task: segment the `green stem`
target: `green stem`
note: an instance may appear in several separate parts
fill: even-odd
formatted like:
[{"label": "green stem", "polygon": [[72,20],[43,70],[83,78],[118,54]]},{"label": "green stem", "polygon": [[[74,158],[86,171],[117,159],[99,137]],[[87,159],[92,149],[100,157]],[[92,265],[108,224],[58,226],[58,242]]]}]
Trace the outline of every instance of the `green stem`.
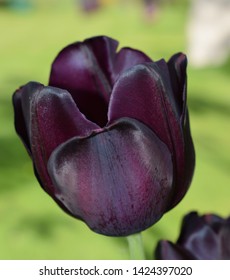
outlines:
[{"label": "green stem", "polygon": [[138,234],[135,234],[128,236],[127,237],[129,248],[130,255],[130,259],[135,260],[145,260],[145,256],[142,239],[141,233],[136,233]]}]

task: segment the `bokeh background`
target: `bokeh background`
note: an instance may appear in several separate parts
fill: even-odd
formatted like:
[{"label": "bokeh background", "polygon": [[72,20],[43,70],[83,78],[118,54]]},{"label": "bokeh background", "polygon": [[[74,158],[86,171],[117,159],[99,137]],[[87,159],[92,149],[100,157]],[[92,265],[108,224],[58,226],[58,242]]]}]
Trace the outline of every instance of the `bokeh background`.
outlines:
[{"label": "bokeh background", "polygon": [[[121,46],[129,46],[142,50],[155,60],[163,57],[167,60],[173,54],[179,51],[189,52],[188,27],[191,5],[188,0],[158,1],[152,6],[144,6],[144,1],[114,0],[100,1],[102,7],[90,11],[80,7],[80,1],[66,0],[21,0],[14,1],[0,0],[0,193],[0,259],[129,259],[127,239],[101,236],[89,230],[85,224],[66,215],[40,187],[33,174],[31,161],[15,132],[13,121],[12,94],[20,86],[32,80],[47,84],[52,61],[60,50],[67,44],[97,35],[107,35],[119,40]],[[156,242],[160,239],[177,240],[182,218],[188,211],[197,210],[200,214],[213,212],[224,217],[230,215],[230,76],[230,59],[225,59],[217,64],[193,65],[192,58],[188,68],[188,104],[190,112],[191,129],[196,150],[196,169],[192,184],[187,194],[180,204],[168,213],[154,226],[143,232],[143,240],[148,259],[152,259]]]}]

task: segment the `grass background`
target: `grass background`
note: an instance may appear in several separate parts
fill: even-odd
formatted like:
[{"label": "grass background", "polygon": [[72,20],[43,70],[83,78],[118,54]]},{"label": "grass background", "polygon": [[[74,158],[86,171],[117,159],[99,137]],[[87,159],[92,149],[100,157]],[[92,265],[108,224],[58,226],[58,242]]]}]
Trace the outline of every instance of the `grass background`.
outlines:
[{"label": "grass background", "polygon": [[[39,186],[33,174],[31,162],[23,146],[15,132],[13,122],[13,110],[11,102],[12,94],[18,87],[32,80],[47,84],[51,62],[60,50],[68,44],[91,36],[103,34],[118,39],[121,46],[131,46],[145,52],[156,61],[162,57],[167,59],[174,53],[180,51],[186,52],[186,27],[188,6],[186,1],[174,1],[174,5],[164,5],[153,23],[148,23],[144,20],[142,10],[137,5],[129,4],[106,6],[96,13],[89,16],[82,14],[74,5],[74,1],[34,0],[34,8],[26,11],[18,11],[0,8],[0,169],[0,259],[129,259],[126,239],[101,236],[90,231],[85,224],[66,215]],[[153,258],[153,251],[158,239],[167,239],[175,241],[178,235],[182,217],[191,210],[196,210],[201,214],[209,212],[213,212],[225,217],[230,214],[230,151],[229,147],[230,139],[229,125],[230,115],[230,61],[221,67],[200,69],[188,68],[188,100],[192,133],[196,150],[196,167],[195,174],[191,187],[186,196],[180,204],[168,213],[154,226],[143,232],[144,245],[149,259]]]}]

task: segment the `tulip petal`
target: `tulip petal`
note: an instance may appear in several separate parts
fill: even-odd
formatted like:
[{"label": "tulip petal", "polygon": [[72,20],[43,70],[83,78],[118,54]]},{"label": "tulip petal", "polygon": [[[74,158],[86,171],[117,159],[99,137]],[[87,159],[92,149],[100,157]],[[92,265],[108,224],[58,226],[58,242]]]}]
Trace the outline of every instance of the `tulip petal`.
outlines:
[{"label": "tulip petal", "polygon": [[[113,81],[111,77],[112,77],[114,69],[114,64],[116,61],[116,52],[118,45],[118,41],[115,40],[106,36],[96,36],[98,37],[93,37],[86,40],[81,43],[81,44],[85,44],[91,50],[97,61],[97,62],[104,73],[110,84],[113,85]],[[110,93],[111,95],[111,90]]]},{"label": "tulip petal", "polygon": [[204,217],[200,217],[194,212],[186,216],[183,221],[181,233],[177,243],[185,248],[189,251],[192,252],[196,259],[205,260],[216,259],[219,254],[219,246],[218,237],[209,225],[208,226],[203,218]]},{"label": "tulip petal", "polygon": [[132,67],[121,75],[114,87],[109,105],[108,116],[109,122],[112,122],[117,119],[124,117],[128,117],[136,119],[142,122],[153,130],[172,151],[172,142],[167,120],[167,111],[165,101],[168,96],[172,95],[172,88],[165,88],[164,82],[159,72],[161,70],[156,63],[150,63],[148,64],[142,64]]},{"label": "tulip petal", "polygon": [[[31,156],[31,147],[30,142],[27,125],[26,119],[30,114],[30,113],[27,109],[25,113],[25,107],[23,111],[22,102],[22,95],[24,91],[24,85],[14,92],[13,96],[14,116],[15,127],[16,131],[20,137],[28,152]],[[42,87],[42,85],[38,83],[31,83],[26,86],[31,88],[32,91],[39,91]]]},{"label": "tulip petal", "polygon": [[117,54],[116,51],[118,46],[118,42],[108,37],[104,36],[99,36],[95,37],[85,40],[84,43],[90,48],[94,54],[101,68],[104,72],[111,85],[116,81],[119,75],[128,69],[134,66],[134,65],[146,62],[150,62],[152,61],[147,55],[142,52],[138,50],[126,47],[121,49]]},{"label": "tulip petal", "polygon": [[42,187],[49,193],[53,193],[53,187],[47,172],[47,162],[52,151],[60,144],[75,136],[85,137],[92,133],[92,130],[98,129],[99,127],[93,123],[89,122],[79,111],[70,94],[66,91],[57,88],[49,87],[45,87],[39,83],[32,82],[21,88],[20,93],[22,113],[25,124],[36,170],[36,175],[39,176],[39,181],[43,182]]},{"label": "tulip petal", "polygon": [[107,110],[111,92],[111,88],[119,74],[136,64],[151,61],[151,59],[141,52],[130,48],[123,48],[117,54],[116,51],[118,45],[117,41],[105,36],[98,36],[86,40],[82,42],[75,43],[68,46],[61,51],[53,63],[51,71],[49,85],[65,89],[71,93],[81,112],[89,119],[102,127],[106,125],[107,121]]},{"label": "tulip petal", "polygon": [[96,123],[100,126],[104,126],[107,122],[107,109],[111,92],[111,86],[106,76],[100,66],[93,52],[86,42],[81,43],[75,43],[64,48],[53,62],[50,77],[49,85],[68,90],[71,94],[81,112],[90,120]]},{"label": "tulip petal", "polygon": [[219,232],[221,229],[224,223],[224,219],[214,214],[207,214],[203,216],[202,217],[206,224],[210,226],[215,232],[217,234],[219,234]]},{"label": "tulip petal", "polygon": [[[151,63],[135,66],[130,69],[121,75],[114,87],[111,97],[108,113],[108,118],[110,122],[125,116],[139,120],[152,129],[169,148],[174,157],[175,175],[174,181],[175,185],[175,195],[172,202],[173,207],[179,202],[186,192],[189,186],[192,177],[194,166],[194,151],[189,129],[189,121],[187,120],[185,128],[181,126],[180,116],[171,86],[169,74],[163,70],[163,64],[168,65],[162,61],[157,63]],[[188,164],[191,168],[191,172],[185,172]]]},{"label": "tulip petal", "polygon": [[186,74],[187,60],[186,56],[182,53],[177,53],[170,58],[168,62],[168,67],[170,74],[171,82],[173,90],[175,96],[175,100],[177,100],[178,108],[179,112],[182,117],[181,119],[183,120],[186,108],[187,95],[186,94],[187,88],[186,90],[187,84],[186,80],[187,80]]},{"label": "tulip petal", "polygon": [[147,62],[152,62],[152,60],[146,55],[142,52],[131,48],[125,47],[127,48],[122,48],[117,54],[114,63],[112,77],[112,83],[114,84],[117,80],[119,76],[120,75],[127,70],[132,67],[136,65],[141,64]]},{"label": "tulip petal", "polygon": [[170,152],[164,143],[147,127],[141,123],[131,119],[125,118],[119,120],[108,127],[102,132],[83,139],[76,137],[59,146],[52,154],[48,163],[48,167],[49,173],[56,188],[56,198],[60,200],[73,215],[82,218],[92,230],[105,235],[118,236],[127,235],[141,231],[155,223],[164,213],[171,198],[172,184],[172,162]]},{"label": "tulip petal", "polygon": [[[170,79],[173,91],[172,97],[170,100],[171,103],[174,98],[173,108],[178,112],[180,126],[183,132],[183,138],[184,136],[183,145],[184,150],[182,159],[177,159],[177,162],[183,161],[184,163],[177,167],[177,179],[175,182],[176,189],[174,198],[171,207],[172,208],[182,199],[186,192],[188,187],[191,183],[194,171],[195,163],[195,152],[190,131],[189,116],[187,106],[187,78],[186,73],[187,61],[187,57],[183,53],[179,53],[172,56],[168,62],[167,65],[161,61],[156,62],[161,69],[162,69],[161,74],[165,81],[169,82],[168,78],[170,75]],[[174,147],[179,149],[179,145]],[[169,125],[171,126],[170,122],[171,118],[169,120]],[[172,138],[176,139],[176,135]]]},{"label": "tulip petal", "polygon": [[169,241],[163,240],[158,242],[155,252],[155,258],[158,260],[194,260],[195,258],[191,253],[182,247]]}]

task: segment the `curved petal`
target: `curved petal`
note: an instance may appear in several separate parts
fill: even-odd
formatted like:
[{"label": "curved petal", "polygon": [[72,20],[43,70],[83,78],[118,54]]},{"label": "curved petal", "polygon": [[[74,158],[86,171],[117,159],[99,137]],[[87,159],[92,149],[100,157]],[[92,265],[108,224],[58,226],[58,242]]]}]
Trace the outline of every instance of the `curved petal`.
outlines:
[{"label": "curved petal", "polygon": [[[167,64],[167,66],[161,61],[156,62],[161,69],[162,69],[161,73],[162,75],[167,74],[167,76],[164,76],[164,80],[169,82],[170,79],[172,87],[173,90],[170,101],[174,108],[178,113],[180,125],[182,129],[183,133],[184,141],[184,168],[181,166],[177,168],[177,180],[174,184],[178,187],[174,197],[171,208],[173,208],[183,197],[187,191],[188,186],[190,186],[194,172],[195,164],[195,152],[193,143],[190,131],[189,116],[187,105],[187,77],[186,73],[187,63],[187,57],[182,53],[177,53],[170,58]],[[171,77],[169,79],[166,77]],[[174,102],[171,101],[174,99]]]},{"label": "curved petal", "polygon": [[[29,154],[31,155],[31,148],[29,136],[28,132],[29,130],[27,126],[28,126],[28,120],[27,120],[30,114],[30,112],[25,107],[23,111],[22,102],[22,96],[25,88],[22,86],[18,90],[17,89],[13,95],[14,116],[15,127],[16,131],[20,137],[26,148]],[[33,91],[38,91],[44,86],[38,83],[30,83],[26,86],[30,88]]]},{"label": "curved petal", "polygon": [[109,106],[108,115],[109,123],[124,116],[136,119],[142,122],[152,129],[167,146],[172,150],[172,142],[168,125],[168,121],[165,100],[172,92],[171,88],[165,88],[163,82],[162,77],[159,72],[161,70],[156,63],[151,63],[147,64],[140,64],[131,68],[122,74],[114,86]]},{"label": "curved petal", "polygon": [[53,62],[50,77],[49,85],[68,90],[71,94],[81,112],[90,120],[96,123],[100,126],[104,126],[107,122],[107,109],[111,92],[111,86],[106,76],[100,66],[93,52],[86,42],[81,43],[79,42],[68,46],[61,51]]},{"label": "curved petal", "polygon": [[202,219],[206,222],[204,223],[208,224],[216,234],[218,234],[222,227],[225,221],[224,219],[217,215],[213,214],[207,214],[203,216],[202,215]]},{"label": "curved petal", "polygon": [[63,49],[54,60],[51,71],[49,85],[61,88],[66,89],[71,93],[81,112],[85,114],[87,118],[96,123],[102,127],[107,123],[107,110],[111,92],[111,88],[119,74],[136,64],[151,61],[143,52],[129,48],[123,48],[116,54],[116,50],[119,42],[105,36],[98,36],[86,40],[82,42],[78,42],[70,45]]},{"label": "curved petal", "polygon": [[40,84],[34,82],[28,84],[21,88],[21,105],[32,154],[32,156],[36,170],[36,174],[39,176],[39,180],[44,188],[49,193],[53,193],[53,187],[47,172],[47,162],[52,151],[60,144],[75,136],[86,137],[94,130],[99,128],[95,124],[90,122],[82,115],[68,92],[63,90],[51,87],[46,87]]},{"label": "curved petal", "polygon": [[168,70],[169,68],[171,82],[174,94],[178,104],[178,109],[183,120],[185,114],[187,98],[186,94],[187,90],[187,79],[186,75],[187,61],[187,57],[182,53],[177,53],[170,58],[167,64],[168,64]]},{"label": "curved petal", "polygon": [[198,259],[202,260],[219,259],[219,253],[220,255],[219,246],[218,235],[214,232],[210,226],[206,224],[205,220],[197,215],[197,213],[193,212],[186,216],[183,221],[181,233],[177,243],[185,248],[189,251]]},{"label": "curved petal", "polygon": [[152,62],[152,60],[146,55],[142,52],[141,51],[126,47],[127,48],[122,48],[117,54],[114,63],[112,75],[112,83],[114,84],[120,75],[127,70],[132,67],[136,65],[141,64],[147,62]]},{"label": "curved petal", "polygon": [[87,223],[90,228],[99,233],[107,235],[116,236],[128,235],[137,232],[141,231],[155,223],[162,216],[166,209],[171,198],[172,182],[172,176],[173,170],[170,152],[165,145],[149,128],[137,121],[129,119],[121,119],[105,129],[102,133],[96,134],[84,139],[74,138],[55,149],[50,158],[48,164],[49,173],[56,188],[56,198],[63,202],[67,209],[75,216],[80,217]]},{"label": "curved petal", "polygon": [[[139,120],[152,129],[158,136],[169,148],[173,156],[175,169],[175,176],[174,180],[175,190],[175,196],[173,199],[171,207],[176,205],[185,194],[189,186],[192,177],[194,166],[194,151],[189,129],[189,122],[187,117],[186,122],[186,128],[181,126],[180,116],[171,86],[169,75],[164,71],[163,64],[168,65],[162,60],[161,62],[138,65],[133,67],[121,75],[114,87],[109,105],[108,118],[110,122],[125,116]],[[187,172],[186,168],[188,163],[191,168]]]},{"label": "curved petal", "polygon": [[126,47],[125,48],[121,48],[119,52],[117,52],[118,42],[115,40],[106,36],[98,36],[85,40],[83,43],[87,45],[88,47],[93,53],[97,61],[101,68],[104,72],[111,85],[113,85],[117,79],[119,75],[128,69],[134,66],[134,65],[146,62],[151,62],[152,60],[146,55],[142,52],[138,50]]},{"label": "curved petal", "polygon": [[111,85],[113,85],[113,81],[111,77],[112,77],[114,70],[114,64],[116,60],[116,53],[118,46],[118,41],[106,36],[97,36],[85,40],[81,43],[86,45],[92,52],[98,64],[104,73]]},{"label": "curved petal", "polygon": [[197,212],[190,212],[190,213],[186,215],[183,219],[181,228],[181,232],[179,237],[177,243],[183,246],[184,246],[192,233],[198,231],[204,227],[206,223],[203,218],[199,217]]},{"label": "curved petal", "polygon": [[183,130],[184,140],[183,139],[184,145],[184,153],[183,155],[184,159],[184,163],[183,167],[181,164],[181,168],[180,170],[180,165],[177,169],[177,186],[176,184],[177,191],[175,191],[175,193],[172,204],[171,208],[172,208],[178,203],[179,203],[186,193],[188,188],[190,185],[193,177],[195,166],[195,151],[191,135],[190,129],[189,116],[187,108],[186,107],[186,112],[185,114]]},{"label": "curved petal", "polygon": [[155,258],[159,260],[194,260],[195,258],[191,253],[182,247],[169,241],[163,240],[158,242],[155,252]]}]

